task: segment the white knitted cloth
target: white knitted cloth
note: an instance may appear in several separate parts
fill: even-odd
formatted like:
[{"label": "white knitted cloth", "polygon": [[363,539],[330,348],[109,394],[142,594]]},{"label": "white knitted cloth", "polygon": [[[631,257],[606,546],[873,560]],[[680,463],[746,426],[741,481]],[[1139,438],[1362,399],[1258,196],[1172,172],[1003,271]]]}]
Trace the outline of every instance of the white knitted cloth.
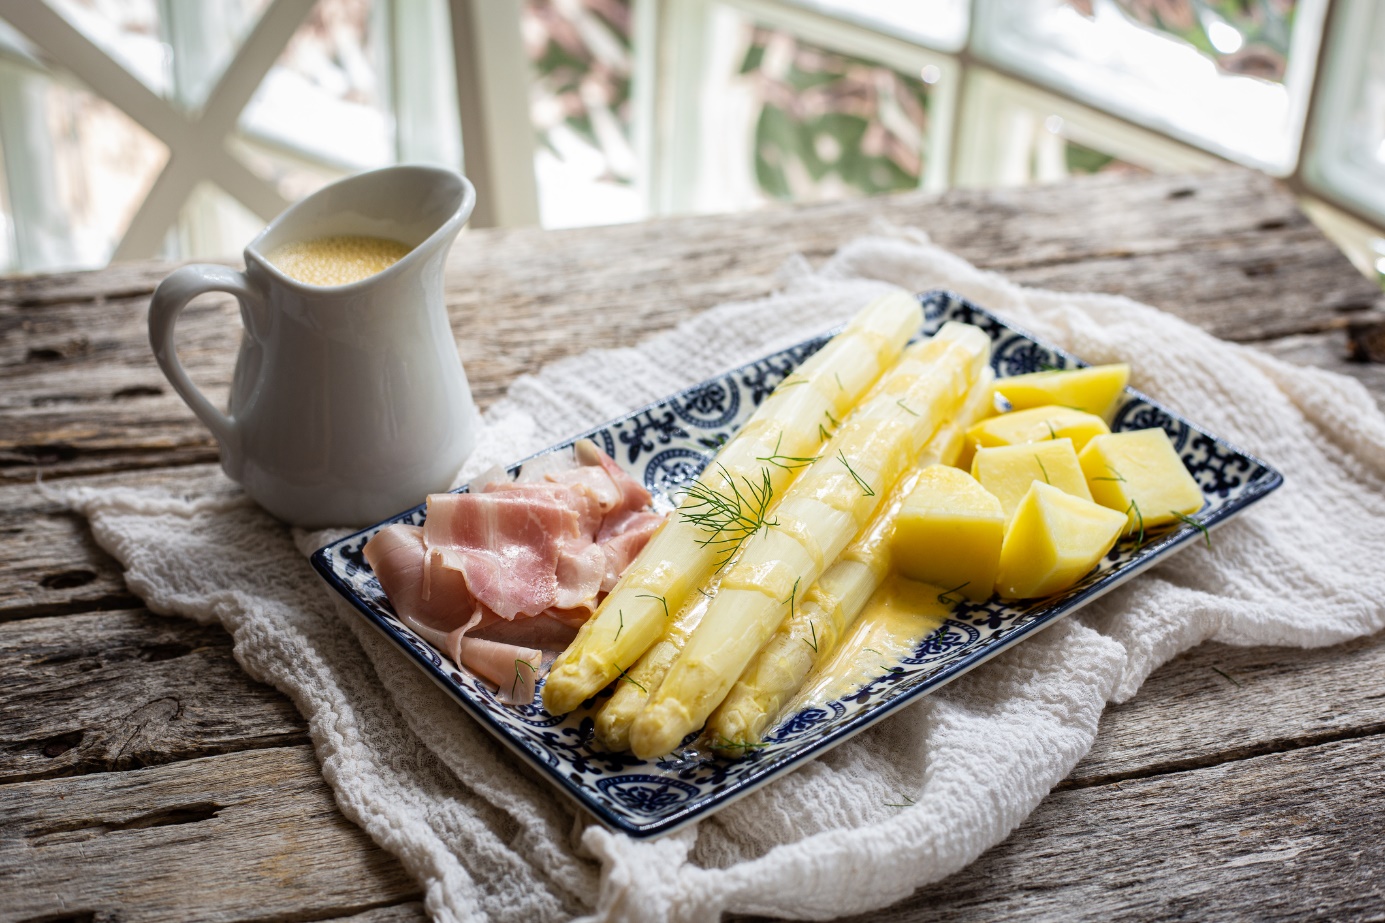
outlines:
[{"label": "white knitted cloth", "polygon": [[549,921],[588,913],[604,921],[708,920],[724,909],[818,920],[882,907],[962,868],[1009,834],[1090,749],[1105,702],[1130,698],[1154,668],[1201,641],[1306,646],[1332,645],[1385,626],[1385,418],[1355,381],[1227,344],[1163,313],[1122,298],[1024,290],[934,247],[917,233],[893,232],[851,242],[817,272],[800,259],[785,269],[784,291],[761,301],[720,306],[634,348],[582,354],[520,379],[487,416],[487,430],[462,479],[496,462],[507,462],[694,382],[841,322],[889,283],[914,291],[950,288],[1092,362],[1128,361],[1135,386],[1282,470],[1286,486],[1217,533],[1212,550],[1193,546],[1094,604],[829,753],[689,829],[659,840],[638,842],[595,825],[488,736],[401,654],[331,597],[304,558],[333,534],[293,535],[243,499],[174,497],[127,490],[73,490],[70,502],[89,517],[95,536],[126,568],[128,585],[156,611],[224,625],[234,636],[236,657],[248,672],[286,692],[306,717],[322,770],[342,810],[418,878],[434,920]]}]

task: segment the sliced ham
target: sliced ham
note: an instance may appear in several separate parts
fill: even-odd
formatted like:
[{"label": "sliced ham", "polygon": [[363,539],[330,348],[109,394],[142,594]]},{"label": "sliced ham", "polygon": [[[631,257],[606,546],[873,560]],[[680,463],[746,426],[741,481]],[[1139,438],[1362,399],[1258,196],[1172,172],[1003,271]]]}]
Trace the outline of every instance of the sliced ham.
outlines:
[{"label": "sliced ham", "polygon": [[642,510],[633,512],[626,511],[616,516],[608,517],[597,537],[597,547],[601,548],[604,560],[604,572],[601,584],[602,593],[613,589],[620,576],[639,553],[665,519],[665,514]]},{"label": "sliced ham", "polygon": [[428,552],[425,594],[432,595],[432,581],[453,572],[463,574],[470,594],[501,618],[511,619],[520,614],[535,616],[553,605],[558,593],[557,567],[570,542],[580,539],[580,515],[571,505],[535,492],[516,489],[476,493],[429,495],[427,516],[422,533]]},{"label": "sliced ham", "polygon": [[497,686],[501,702],[531,703],[537,677],[545,666],[544,653],[563,650],[666,516],[650,511],[650,494],[590,441],[576,443],[572,457],[566,460],[557,454],[530,462],[517,482],[497,468],[474,482],[472,493],[430,495],[424,527],[393,525],[383,529],[365,546],[365,556],[402,621],[460,665]]}]

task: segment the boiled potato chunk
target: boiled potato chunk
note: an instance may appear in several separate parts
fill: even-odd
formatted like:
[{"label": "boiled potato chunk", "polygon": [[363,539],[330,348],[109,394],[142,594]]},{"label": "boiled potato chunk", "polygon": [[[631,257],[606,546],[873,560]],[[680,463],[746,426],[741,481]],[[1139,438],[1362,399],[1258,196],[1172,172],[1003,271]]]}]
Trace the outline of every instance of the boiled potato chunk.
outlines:
[{"label": "boiled potato chunk", "polygon": [[998,499],[1009,522],[1033,482],[1045,483],[1090,502],[1092,498],[1071,439],[1062,438],[1045,442],[978,449],[972,464],[972,475],[983,488]]},{"label": "boiled potato chunk", "polygon": [[1080,462],[1094,500],[1101,505],[1128,514],[1130,532],[1158,527],[1198,511],[1205,503],[1202,491],[1181,460],[1164,430],[1158,427],[1094,437],[1081,452]]},{"label": "boiled potato chunk", "polygon": [[915,487],[901,506],[891,542],[895,570],[908,579],[937,585],[979,602],[989,598],[995,584],[1006,518],[999,500],[967,473],[941,464],[921,471]]},{"label": "boiled potato chunk", "polygon": [[1072,440],[1075,449],[1080,452],[1092,437],[1111,432],[1102,417],[1082,411],[1056,405],[1047,405],[999,415],[978,423],[968,430],[968,437],[977,448],[1015,445],[1067,438]]},{"label": "boiled potato chunk", "polygon": [[993,391],[1003,396],[1016,411],[1050,405],[1066,406],[1099,416],[1109,421],[1121,398],[1129,378],[1129,365],[1122,363],[1060,371],[1044,371],[998,379],[993,386]]},{"label": "boiled potato chunk", "polygon": [[1018,599],[1048,596],[1070,587],[1090,571],[1115,544],[1126,525],[1125,515],[1041,482],[1035,482],[1022,500],[1003,541],[996,587],[1001,597]]}]

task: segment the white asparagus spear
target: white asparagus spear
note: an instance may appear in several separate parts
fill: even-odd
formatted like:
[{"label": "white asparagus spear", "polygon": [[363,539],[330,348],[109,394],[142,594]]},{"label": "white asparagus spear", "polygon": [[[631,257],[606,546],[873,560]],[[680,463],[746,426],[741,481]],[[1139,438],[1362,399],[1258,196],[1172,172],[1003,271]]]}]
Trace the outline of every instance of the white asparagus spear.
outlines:
[{"label": "white asparagus spear", "polygon": [[821,447],[832,421],[842,419],[896,359],[923,319],[916,299],[900,291],[880,298],[863,308],[843,331],[784,379],[698,480],[714,496],[742,495],[747,514],[712,536],[688,516],[699,511],[694,494],[660,528],[566,650],[555,660],[543,690],[544,705],[552,714],[568,713],[618,677],[631,679],[627,671],[662,634],[670,618],[769,510],[773,501]]},{"label": "white asparagus spear", "polygon": [[945,418],[954,415],[971,382],[979,376],[989,354],[990,339],[976,327],[949,322],[931,339],[911,347],[823,449],[822,454],[789,489],[769,520],[749,537],[737,561],[723,575],[720,590],[660,686],[630,727],[630,745],[636,756],[650,758],[671,752],[687,734],[699,729],[797,600],[870,520],[886,494]]},{"label": "white asparagus spear", "polygon": [[870,523],[807,593],[799,607],[783,621],[707,722],[707,736],[718,750],[735,756],[758,743],[769,725],[795,696],[814,667],[828,657],[892,569],[889,538],[904,500],[912,491],[920,471],[933,464],[954,464],[963,450],[966,429],[989,414],[993,373],[988,367],[970,389],[956,416],[939,428],[920,454],[915,468],[900,479]]}]

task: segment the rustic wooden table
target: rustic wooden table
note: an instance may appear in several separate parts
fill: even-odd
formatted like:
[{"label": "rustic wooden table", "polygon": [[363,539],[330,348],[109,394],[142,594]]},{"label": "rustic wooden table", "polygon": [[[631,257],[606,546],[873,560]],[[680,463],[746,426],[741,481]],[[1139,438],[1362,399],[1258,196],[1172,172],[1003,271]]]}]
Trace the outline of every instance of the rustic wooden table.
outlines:
[{"label": "rustic wooden table", "polygon": [[[0,877],[0,919],[58,921],[213,920],[420,920],[419,891],[395,860],[339,815],[316,767],[303,722],[285,696],[246,677],[234,662],[226,632],[152,614],[126,589],[116,562],[96,548],[82,520],[41,496],[32,483],[151,485],[193,491],[220,483],[214,444],[160,377],[146,345],[145,315],[151,289],[171,267],[147,262],[87,273],[0,280]],[[1240,170],[1192,178],[1092,179],[1057,187],[897,197],[730,217],[690,218],[575,232],[489,231],[467,234],[454,251],[447,301],[478,401],[489,405],[517,374],[583,349],[631,344],[717,302],[769,292],[780,262],[796,251],[818,260],[880,217],[921,227],[962,256],[1032,286],[1121,293],[1164,308],[1228,339],[1247,341],[1292,361],[1344,371],[1385,397],[1385,367],[1344,362],[1343,326],[1376,310],[1376,292],[1268,180]],[[927,889],[875,919],[1154,918],[1238,919],[1382,917],[1385,900],[1385,636],[1322,650],[1199,648],[1158,670],[1133,702],[1107,710],[1094,751],[1024,825],[962,877]],[[216,398],[225,394],[237,337],[235,309],[227,299],[207,298],[188,309],[178,332],[184,364]]]}]

